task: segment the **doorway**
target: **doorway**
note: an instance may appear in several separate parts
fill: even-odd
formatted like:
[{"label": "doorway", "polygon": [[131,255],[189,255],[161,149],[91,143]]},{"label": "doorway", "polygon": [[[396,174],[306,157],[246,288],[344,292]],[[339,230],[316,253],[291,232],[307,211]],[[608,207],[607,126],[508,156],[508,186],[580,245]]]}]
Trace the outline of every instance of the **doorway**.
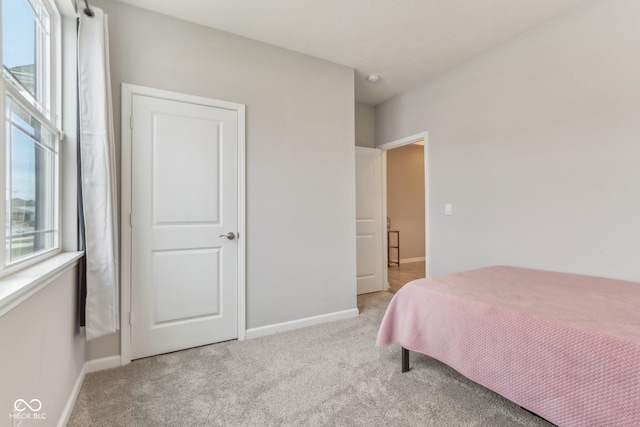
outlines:
[{"label": "doorway", "polygon": [[384,268],[386,282],[390,291],[395,292],[403,285],[412,280],[429,276],[429,232],[428,209],[429,192],[428,165],[428,136],[425,132],[378,146],[382,151],[383,183],[383,207],[384,211],[386,244]]}]

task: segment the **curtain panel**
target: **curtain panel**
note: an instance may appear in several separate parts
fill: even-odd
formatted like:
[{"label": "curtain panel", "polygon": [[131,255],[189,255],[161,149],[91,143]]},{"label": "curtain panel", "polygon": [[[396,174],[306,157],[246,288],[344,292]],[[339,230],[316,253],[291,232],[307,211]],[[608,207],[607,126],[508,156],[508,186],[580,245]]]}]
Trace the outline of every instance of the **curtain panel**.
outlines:
[{"label": "curtain panel", "polygon": [[90,340],[113,333],[119,328],[119,281],[117,205],[114,132],[110,77],[107,15],[101,9],[91,6],[94,17],[89,17],[79,7],[78,48],[78,81],[79,135],[80,157],[79,162],[82,206],[80,224],[84,223],[84,234],[86,269],[86,338]]}]

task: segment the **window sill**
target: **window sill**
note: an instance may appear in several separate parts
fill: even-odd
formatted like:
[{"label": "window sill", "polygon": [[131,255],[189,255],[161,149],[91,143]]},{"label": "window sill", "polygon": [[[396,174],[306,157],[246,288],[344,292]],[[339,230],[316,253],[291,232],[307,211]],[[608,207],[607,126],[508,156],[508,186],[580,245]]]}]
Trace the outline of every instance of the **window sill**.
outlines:
[{"label": "window sill", "polygon": [[0,316],[2,316],[37,292],[51,283],[69,269],[75,266],[84,253],[82,252],[65,252],[20,271],[0,279]]}]

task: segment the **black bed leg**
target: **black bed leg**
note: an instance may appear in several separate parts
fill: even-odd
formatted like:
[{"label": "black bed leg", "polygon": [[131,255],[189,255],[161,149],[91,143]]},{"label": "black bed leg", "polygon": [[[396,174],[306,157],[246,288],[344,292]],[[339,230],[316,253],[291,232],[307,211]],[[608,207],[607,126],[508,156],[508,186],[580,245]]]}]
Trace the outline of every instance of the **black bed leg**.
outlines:
[{"label": "black bed leg", "polygon": [[402,348],[402,373],[408,372],[410,370],[409,357],[409,350],[408,350],[403,347]]}]

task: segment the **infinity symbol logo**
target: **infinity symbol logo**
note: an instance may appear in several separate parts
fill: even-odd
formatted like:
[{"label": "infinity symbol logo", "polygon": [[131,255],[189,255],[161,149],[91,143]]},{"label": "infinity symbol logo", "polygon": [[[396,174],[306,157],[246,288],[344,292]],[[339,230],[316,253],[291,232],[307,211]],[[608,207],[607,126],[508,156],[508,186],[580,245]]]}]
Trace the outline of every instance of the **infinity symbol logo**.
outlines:
[{"label": "infinity symbol logo", "polygon": [[42,407],[42,402],[38,399],[32,399],[29,403],[23,399],[17,399],[14,403],[14,409],[19,412],[24,412],[27,408],[34,412],[38,412]]}]

